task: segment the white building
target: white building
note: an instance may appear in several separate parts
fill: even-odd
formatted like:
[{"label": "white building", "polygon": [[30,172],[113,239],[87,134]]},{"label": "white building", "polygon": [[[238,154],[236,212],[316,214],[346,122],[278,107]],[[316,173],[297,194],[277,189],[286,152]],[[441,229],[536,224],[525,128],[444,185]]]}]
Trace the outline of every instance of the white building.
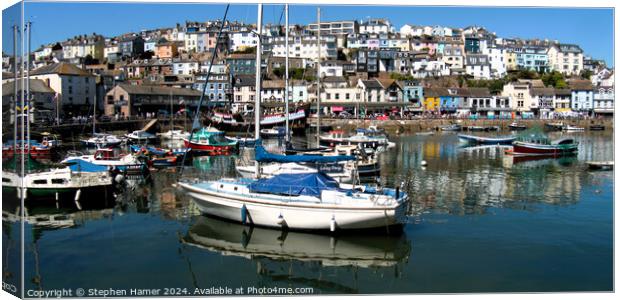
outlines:
[{"label": "white building", "polygon": [[[289,57],[305,58],[312,60],[316,60],[318,54],[317,45],[317,36],[293,36],[289,38]],[[321,50],[320,55],[322,60],[333,60],[337,58],[337,51],[336,38],[333,36],[325,36],[321,35]],[[271,37],[272,55],[275,57],[285,57],[286,55],[285,37]]]},{"label": "white building", "polygon": [[487,55],[479,54],[470,54],[465,57],[465,62],[466,74],[472,76],[476,79],[491,79],[491,65],[489,59]]},{"label": "white building", "polygon": [[174,76],[175,75],[184,75],[193,74],[199,71],[200,69],[200,63],[197,61],[187,60],[189,61],[176,61],[172,63],[172,68]]},{"label": "white building", "polygon": [[60,112],[70,112],[74,114],[93,114],[87,107],[91,107],[96,100],[96,88],[95,77],[87,72],[69,63],[62,62],[48,65],[34,70],[29,74],[32,79],[40,79],[49,87],[55,91],[60,102]]},{"label": "white building", "polygon": [[382,34],[393,33],[394,29],[388,19],[369,19],[360,23],[359,28],[359,34]]},{"label": "white building", "polygon": [[593,104],[593,108],[594,114],[600,115],[603,114],[613,114],[614,110],[614,102],[615,98],[614,91],[614,86],[601,86],[594,89],[594,93],[593,95],[594,99]]},{"label": "white building", "polygon": [[491,70],[491,78],[500,78],[505,76],[507,72],[507,68],[505,62],[505,49],[500,47],[486,47],[482,53],[488,56],[488,58]]},{"label": "white building", "polygon": [[233,32],[229,33],[229,49],[232,51],[236,51],[243,50],[249,47],[256,47],[258,41],[258,37],[254,32],[248,31],[242,31],[240,32]]},{"label": "white building", "polygon": [[583,69],[583,51],[578,45],[566,44],[552,44],[547,51],[549,65],[551,69],[562,73],[566,75],[578,75]]}]

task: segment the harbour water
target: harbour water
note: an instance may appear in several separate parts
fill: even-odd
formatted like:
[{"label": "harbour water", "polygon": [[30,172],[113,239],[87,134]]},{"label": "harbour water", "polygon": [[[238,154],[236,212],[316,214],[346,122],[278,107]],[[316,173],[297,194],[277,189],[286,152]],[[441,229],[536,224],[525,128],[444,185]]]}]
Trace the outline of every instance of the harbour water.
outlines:
[{"label": "harbour water", "polygon": [[[516,161],[497,147],[466,148],[459,144],[456,133],[440,133],[430,136],[403,136],[391,138],[397,145],[381,155],[382,175],[380,181],[387,186],[404,185],[412,201],[410,216],[401,235],[347,235],[331,236],[253,228],[200,215],[194,203],[171,187],[177,174],[165,171],[154,173],[148,183],[136,183],[126,194],[88,204],[89,197],[82,199],[82,211],[72,203],[27,203],[29,220],[25,228],[25,289],[44,290],[68,288],[85,290],[174,289],[175,295],[195,295],[196,289],[243,287],[246,295],[254,287],[312,288],[306,294],[393,293],[542,292],[581,291],[612,291],[613,285],[613,171],[588,171],[585,160],[613,160],[613,137],[611,132],[570,133],[580,143],[578,155],[570,158]],[[237,156],[196,158],[182,176],[201,178],[215,178],[235,175],[234,164],[253,155],[247,153]],[[14,245],[19,233],[17,224],[3,221],[3,245]],[[293,141],[299,146],[314,138],[310,136]],[[18,258],[14,247],[4,260]],[[2,206],[5,214],[15,214],[15,208]],[[18,275],[4,272],[2,277]],[[549,133],[554,138],[561,133]]]}]

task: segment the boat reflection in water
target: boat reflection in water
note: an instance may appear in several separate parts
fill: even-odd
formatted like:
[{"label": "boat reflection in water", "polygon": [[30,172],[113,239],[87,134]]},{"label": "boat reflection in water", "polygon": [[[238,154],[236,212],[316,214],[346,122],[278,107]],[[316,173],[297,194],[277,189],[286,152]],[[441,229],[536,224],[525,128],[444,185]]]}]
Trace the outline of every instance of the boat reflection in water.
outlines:
[{"label": "boat reflection in water", "polygon": [[183,239],[185,243],[227,256],[237,256],[249,259],[266,258],[273,260],[292,260],[304,262],[318,262],[323,266],[352,266],[365,268],[372,267],[390,267],[407,261],[412,249],[411,243],[406,237],[404,233],[398,236],[361,234],[355,235],[332,236],[298,232],[289,232],[256,227],[250,227],[210,217],[200,216]]}]

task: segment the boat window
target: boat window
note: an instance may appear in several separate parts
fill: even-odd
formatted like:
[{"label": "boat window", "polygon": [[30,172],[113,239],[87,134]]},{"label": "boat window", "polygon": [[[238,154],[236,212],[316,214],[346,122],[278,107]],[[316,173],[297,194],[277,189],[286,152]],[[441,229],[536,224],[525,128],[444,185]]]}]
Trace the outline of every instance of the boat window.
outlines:
[{"label": "boat window", "polygon": [[10,182],[12,181],[8,178],[2,178],[2,182]]},{"label": "boat window", "polygon": [[51,180],[52,184],[61,184],[65,183],[65,179],[53,179]]},{"label": "boat window", "polygon": [[47,184],[47,180],[45,179],[37,179],[39,180],[34,180],[33,183],[36,184]]}]

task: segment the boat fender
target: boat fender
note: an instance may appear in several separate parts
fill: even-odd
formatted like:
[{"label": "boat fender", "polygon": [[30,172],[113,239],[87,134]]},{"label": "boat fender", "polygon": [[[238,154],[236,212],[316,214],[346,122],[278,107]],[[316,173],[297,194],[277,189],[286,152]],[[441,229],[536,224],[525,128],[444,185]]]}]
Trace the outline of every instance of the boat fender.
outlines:
[{"label": "boat fender", "polygon": [[125,179],[123,175],[121,174],[117,174],[114,178],[115,182],[118,183],[122,183],[124,180]]},{"label": "boat fender", "polygon": [[331,232],[335,232],[336,228],[336,223],[335,216],[332,216],[330,223],[330,230]]},{"label": "boat fender", "polygon": [[246,225],[247,217],[248,213],[247,208],[245,204],[243,204],[241,208],[241,218],[242,224]]},{"label": "boat fender", "polygon": [[424,160],[422,160],[420,164],[422,165],[420,166],[426,166],[427,164],[428,163]]}]

